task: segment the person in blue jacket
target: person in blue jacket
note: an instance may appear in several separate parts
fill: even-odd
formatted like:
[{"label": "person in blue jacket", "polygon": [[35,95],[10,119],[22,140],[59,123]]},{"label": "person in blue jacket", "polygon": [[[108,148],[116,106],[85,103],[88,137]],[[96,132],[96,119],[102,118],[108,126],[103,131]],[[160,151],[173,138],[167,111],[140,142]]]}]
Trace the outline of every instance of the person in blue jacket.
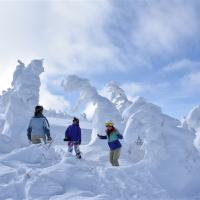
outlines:
[{"label": "person in blue jacket", "polygon": [[34,115],[31,119],[27,130],[27,134],[28,140],[29,140],[34,144],[35,144],[41,143],[41,139],[45,144],[47,140],[49,141],[53,140],[52,139],[50,135],[50,127],[49,123],[47,119],[43,114],[43,107],[39,105],[35,107],[35,111]]},{"label": "person in blue jacket", "polygon": [[119,166],[119,164],[118,160],[120,156],[120,151],[122,146],[119,140],[119,139],[123,139],[123,137],[119,132],[114,126],[113,122],[110,121],[105,124],[106,128],[106,134],[105,136],[97,134],[100,139],[108,139],[108,144],[110,148],[110,162],[112,165],[113,166]]},{"label": "person in blue jacket", "polygon": [[75,117],[74,116],[73,121],[72,125],[71,125],[67,128],[65,132],[65,136],[64,141],[68,141],[68,150],[71,154],[73,150],[73,148],[74,148],[76,155],[78,159],[81,159],[81,153],[79,147],[79,146],[81,143],[81,130],[79,124],[79,119]]}]

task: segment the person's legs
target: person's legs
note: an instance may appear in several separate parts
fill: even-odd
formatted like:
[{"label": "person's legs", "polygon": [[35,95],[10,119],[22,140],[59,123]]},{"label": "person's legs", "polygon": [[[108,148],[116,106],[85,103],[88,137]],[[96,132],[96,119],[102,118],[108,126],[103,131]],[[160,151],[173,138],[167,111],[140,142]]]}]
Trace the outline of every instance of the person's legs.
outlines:
[{"label": "person's legs", "polygon": [[122,149],[119,148],[115,150],[114,149],[113,158],[113,166],[119,166],[119,164],[118,160],[120,156],[120,150]]},{"label": "person's legs", "polygon": [[81,152],[80,151],[78,142],[74,142],[74,148],[77,158],[79,158],[80,160],[81,156]]},{"label": "person's legs", "polygon": [[73,141],[69,141],[68,144],[68,152],[72,153],[73,149]]},{"label": "person's legs", "polygon": [[114,165],[113,162],[114,151],[112,149],[110,152],[110,162],[113,166]]},{"label": "person's legs", "polygon": [[31,136],[31,141],[33,144],[37,144],[41,143],[41,141],[40,137],[36,136]]}]

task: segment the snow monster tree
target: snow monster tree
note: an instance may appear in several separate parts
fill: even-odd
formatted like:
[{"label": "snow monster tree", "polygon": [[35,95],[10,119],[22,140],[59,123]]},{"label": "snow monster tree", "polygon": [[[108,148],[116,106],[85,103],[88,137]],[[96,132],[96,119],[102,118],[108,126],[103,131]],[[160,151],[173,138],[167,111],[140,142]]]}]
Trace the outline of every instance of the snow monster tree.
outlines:
[{"label": "snow monster tree", "polygon": [[80,93],[80,98],[78,102],[78,106],[81,104],[86,104],[89,102],[91,102],[97,106],[95,106],[96,108],[93,116],[92,125],[93,128],[92,133],[91,144],[93,143],[97,143],[97,133],[101,134],[105,132],[105,122],[111,120],[116,124],[117,124],[119,129],[121,129],[122,118],[119,112],[115,107],[113,103],[111,102],[106,98],[98,94],[96,88],[92,87],[88,80],[79,77],[74,75],[71,75],[67,77],[66,78],[62,83],[63,88],[68,92],[73,91],[79,91]]},{"label": "snow monster tree", "polygon": [[9,96],[5,112],[5,123],[3,131],[3,135],[4,134],[11,137],[18,145],[22,146],[27,144],[26,129],[28,125],[30,118],[33,114],[34,108],[39,102],[39,91],[41,83],[39,75],[44,71],[43,64],[43,60],[33,60],[27,67],[20,61],[18,61],[19,65],[17,65],[16,69],[13,75],[12,87],[9,92]]}]

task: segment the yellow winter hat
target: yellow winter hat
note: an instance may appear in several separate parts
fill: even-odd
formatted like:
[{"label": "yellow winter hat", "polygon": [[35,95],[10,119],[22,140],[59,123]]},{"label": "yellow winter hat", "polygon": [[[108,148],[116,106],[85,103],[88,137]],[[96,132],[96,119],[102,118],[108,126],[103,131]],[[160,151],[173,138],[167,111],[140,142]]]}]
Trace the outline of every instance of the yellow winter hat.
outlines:
[{"label": "yellow winter hat", "polygon": [[106,127],[110,126],[109,127],[115,126],[113,125],[115,124],[111,121],[107,122],[105,124]]}]

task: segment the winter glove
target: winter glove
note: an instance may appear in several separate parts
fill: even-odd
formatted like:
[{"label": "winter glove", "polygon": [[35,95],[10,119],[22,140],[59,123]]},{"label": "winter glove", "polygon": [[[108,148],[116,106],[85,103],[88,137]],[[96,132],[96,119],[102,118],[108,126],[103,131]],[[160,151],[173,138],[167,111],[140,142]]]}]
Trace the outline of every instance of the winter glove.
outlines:
[{"label": "winter glove", "polygon": [[31,141],[31,133],[27,133],[28,140]]},{"label": "winter glove", "polygon": [[47,140],[50,141],[52,140],[51,136],[49,136]]},{"label": "winter glove", "polygon": [[117,134],[117,135],[119,139],[123,139],[123,136],[121,134]]},{"label": "winter glove", "polygon": [[81,145],[81,140],[77,143],[80,145]]},{"label": "winter glove", "polygon": [[68,141],[70,140],[66,137],[62,140],[64,141]]},{"label": "winter glove", "polygon": [[107,136],[103,136],[98,134],[96,135],[101,139],[107,139]]}]

